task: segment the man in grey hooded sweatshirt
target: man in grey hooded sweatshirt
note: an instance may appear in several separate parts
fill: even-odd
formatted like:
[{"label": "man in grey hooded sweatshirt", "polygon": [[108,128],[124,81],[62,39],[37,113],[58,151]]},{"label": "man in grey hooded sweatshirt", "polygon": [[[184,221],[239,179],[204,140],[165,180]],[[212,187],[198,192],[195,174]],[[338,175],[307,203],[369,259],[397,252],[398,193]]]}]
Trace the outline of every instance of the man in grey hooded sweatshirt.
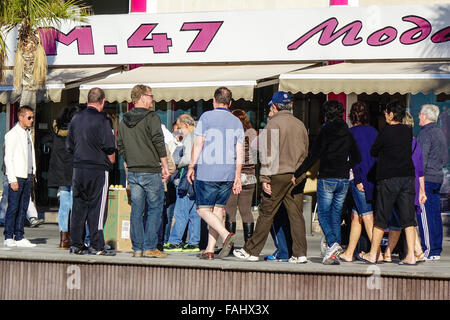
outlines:
[{"label": "man in grey hooded sweatshirt", "polygon": [[[160,226],[164,200],[164,188],[163,183],[169,176],[168,160],[164,140],[164,135],[161,128],[161,121],[154,108],[154,101],[151,88],[144,85],[135,85],[131,92],[131,99],[136,107],[126,113],[119,125],[117,145],[119,153],[124,159],[128,172],[128,181],[131,197],[131,214],[130,219],[131,227],[130,232],[134,257],[146,257],[163,258],[168,256],[157,249],[158,239],[157,233]],[[143,218],[147,201],[147,218],[145,228]]]}]

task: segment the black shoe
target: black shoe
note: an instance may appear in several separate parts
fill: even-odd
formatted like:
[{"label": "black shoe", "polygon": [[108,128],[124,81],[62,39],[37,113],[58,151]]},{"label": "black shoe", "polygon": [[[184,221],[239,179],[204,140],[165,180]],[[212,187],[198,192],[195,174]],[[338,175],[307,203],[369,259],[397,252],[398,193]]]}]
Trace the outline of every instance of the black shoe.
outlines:
[{"label": "black shoe", "polygon": [[162,249],[164,249],[164,252],[182,252],[184,245],[182,243],[174,244],[170,244],[170,243]]},{"label": "black shoe", "polygon": [[88,254],[93,255],[111,256],[115,256],[116,254],[116,252],[115,251],[104,248],[103,250],[95,250],[94,248],[90,247],[88,249]]},{"label": "black shoe", "polygon": [[75,246],[71,246],[69,252],[70,254],[83,255],[87,253],[88,252],[88,248],[84,246],[80,248]]},{"label": "black shoe", "polygon": [[200,249],[198,244],[191,245],[187,244],[183,247],[182,252],[200,252]]}]

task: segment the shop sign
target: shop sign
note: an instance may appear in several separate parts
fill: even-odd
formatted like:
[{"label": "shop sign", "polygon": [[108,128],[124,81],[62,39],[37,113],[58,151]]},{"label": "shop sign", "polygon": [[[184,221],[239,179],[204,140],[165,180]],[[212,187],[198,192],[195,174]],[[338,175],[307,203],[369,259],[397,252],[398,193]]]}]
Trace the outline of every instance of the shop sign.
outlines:
[{"label": "shop sign", "polygon": [[[340,7],[310,9],[274,10],[161,14],[100,15],[90,17],[87,23],[77,25],[69,23],[40,30],[41,37],[50,65],[111,65],[124,64],[199,63],[295,61],[350,60],[367,59],[450,59],[450,4],[432,5],[400,6]],[[8,39],[10,49],[14,47],[16,35],[12,32]],[[9,54],[9,64],[12,65],[13,54]]]}]

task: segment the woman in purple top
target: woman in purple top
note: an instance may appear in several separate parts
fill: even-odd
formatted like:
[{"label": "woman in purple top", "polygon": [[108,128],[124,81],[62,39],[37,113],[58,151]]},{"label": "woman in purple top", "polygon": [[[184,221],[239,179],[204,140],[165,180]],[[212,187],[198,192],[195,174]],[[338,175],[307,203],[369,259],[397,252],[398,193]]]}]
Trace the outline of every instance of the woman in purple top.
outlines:
[{"label": "woman in purple top", "polygon": [[[418,221],[422,219],[421,211],[421,205],[425,203],[427,199],[425,191],[424,169],[423,168],[422,152],[419,144],[413,136],[412,143],[412,159],[415,169],[415,197],[414,202],[416,209],[416,217]],[[390,223],[389,230],[388,246],[387,247],[384,254],[384,262],[392,262],[392,253],[396,246],[400,237],[401,229],[398,215],[394,208]],[[415,244],[415,255],[418,263],[425,261],[425,255],[422,249],[419,232],[417,232]],[[414,124],[414,120],[412,116],[409,112],[406,112],[403,123],[413,128]]]},{"label": "woman in purple top", "polygon": [[354,201],[355,206],[352,212],[352,220],[348,248],[338,257],[342,260],[348,262],[353,261],[354,253],[359,239],[361,235],[363,222],[369,239],[371,240],[374,220],[372,205],[374,186],[373,182],[375,179],[374,175],[375,171],[376,158],[370,156],[370,150],[378,134],[377,130],[369,125],[369,115],[367,106],[362,102],[355,102],[351,108],[349,117],[352,124],[350,130],[354,136],[361,154],[362,160],[360,163],[352,168],[354,178],[350,182],[350,188]]}]

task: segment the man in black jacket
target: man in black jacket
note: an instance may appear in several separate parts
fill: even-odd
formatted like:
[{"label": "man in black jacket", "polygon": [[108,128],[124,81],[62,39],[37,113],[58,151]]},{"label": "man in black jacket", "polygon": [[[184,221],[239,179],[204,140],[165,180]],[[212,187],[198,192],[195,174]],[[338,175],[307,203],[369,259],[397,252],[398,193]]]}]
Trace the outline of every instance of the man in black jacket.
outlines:
[{"label": "man in black jacket", "polygon": [[86,250],[84,244],[85,226],[87,221],[90,234],[90,242],[89,253],[99,255],[115,255],[114,251],[106,250],[103,233],[103,228],[106,221],[109,171],[112,169],[112,165],[115,161],[115,141],[111,123],[103,111],[106,96],[101,88],[94,88],[89,91],[86,109],[76,114],[71,122],[66,142],[66,150],[73,155],[73,176],[72,180],[73,200],[72,213],[70,219],[70,240],[71,244],[70,253],[77,254],[84,254]]},{"label": "man in black jacket", "polygon": [[349,170],[361,161],[361,156],[356,142],[346,123],[343,119],[345,110],[341,102],[334,100],[329,100],[324,103],[323,108],[326,122],[321,129],[317,138],[308,156],[302,164],[295,172],[296,179],[306,172],[320,159],[320,164],[317,185],[317,192],[318,214],[319,222],[325,236],[327,244],[327,250],[323,260],[323,264],[339,264],[338,255],[343,251],[340,245],[341,241],[341,214],[349,183]]},{"label": "man in black jacket", "polygon": [[[144,85],[136,85],[131,91],[131,98],[135,108],[125,114],[119,125],[118,150],[125,162],[128,169],[128,180],[131,196],[131,214],[130,219],[131,227],[130,232],[134,257],[146,257],[163,258],[168,256],[157,249],[158,239],[157,233],[160,226],[164,200],[164,190],[163,181],[167,180],[169,176],[168,161],[160,119],[154,108],[154,101],[151,88]],[[147,218],[145,228],[143,218],[146,205],[147,203]]]}]

